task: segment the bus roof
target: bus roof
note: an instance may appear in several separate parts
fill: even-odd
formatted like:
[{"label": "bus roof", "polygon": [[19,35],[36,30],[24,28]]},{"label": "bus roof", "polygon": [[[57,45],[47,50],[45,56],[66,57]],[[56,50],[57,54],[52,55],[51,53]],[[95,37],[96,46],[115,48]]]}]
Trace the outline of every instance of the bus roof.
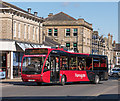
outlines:
[{"label": "bus roof", "polygon": [[28,48],[24,50],[28,50],[31,49],[29,50],[34,49],[32,50],[37,49],[48,49],[50,51],[56,50],[65,52],[66,53],[74,55],[77,55],[80,56],[78,55],[82,56],[80,55],[93,57],[95,56],[96,57],[108,57],[105,55],[99,55],[93,54],[81,53],[70,52],[65,50],[62,49],[64,48]]}]

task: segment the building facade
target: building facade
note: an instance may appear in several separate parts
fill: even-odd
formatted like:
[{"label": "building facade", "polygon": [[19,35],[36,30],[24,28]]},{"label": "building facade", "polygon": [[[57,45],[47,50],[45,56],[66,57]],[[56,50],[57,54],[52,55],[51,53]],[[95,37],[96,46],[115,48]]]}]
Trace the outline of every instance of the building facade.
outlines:
[{"label": "building facade", "polygon": [[10,78],[12,79],[20,75],[20,69],[22,57],[26,48],[30,48],[41,47],[42,43],[43,36],[42,33],[42,25],[43,19],[37,16],[37,12],[34,12],[34,14],[31,14],[31,10],[29,7],[28,11],[26,11],[13,5],[6,2],[0,2],[0,28],[0,48],[1,64],[0,69],[3,71],[5,71],[6,77],[6,78]]},{"label": "building facade", "polygon": [[92,30],[92,24],[90,24],[83,19],[79,19],[77,20],[74,18],[68,15],[63,12],[59,12],[61,13],[58,13],[54,15],[51,13],[49,14],[47,18],[45,18],[45,22],[43,22],[44,31],[44,35],[54,40],[55,40],[63,46],[64,46],[69,50],[73,50],[77,52],[84,53],[91,53],[91,45],[90,47],[91,43],[92,32],[93,28]]},{"label": "building facade", "polygon": [[114,65],[113,60],[113,51],[114,53],[113,48],[113,44],[112,46],[113,42],[112,44],[113,38],[112,34],[111,36],[109,32],[108,37],[103,37],[103,35],[101,36],[100,37],[98,31],[93,31],[92,36],[92,47],[91,45],[92,49],[91,47],[92,51],[92,54],[105,55],[109,56],[108,57],[108,60],[109,72]]},{"label": "building facade", "polygon": [[92,50],[92,54],[104,55],[105,53],[105,38],[104,40],[103,36],[99,36],[98,31],[93,31],[92,36],[92,43],[91,48],[92,46],[91,50],[92,48],[91,52]]},{"label": "building facade", "polygon": [[120,43],[115,43],[115,41],[114,41],[113,45],[114,49],[113,47],[114,51],[113,58],[114,62],[113,60],[114,66],[115,67],[119,67],[120,69]]}]

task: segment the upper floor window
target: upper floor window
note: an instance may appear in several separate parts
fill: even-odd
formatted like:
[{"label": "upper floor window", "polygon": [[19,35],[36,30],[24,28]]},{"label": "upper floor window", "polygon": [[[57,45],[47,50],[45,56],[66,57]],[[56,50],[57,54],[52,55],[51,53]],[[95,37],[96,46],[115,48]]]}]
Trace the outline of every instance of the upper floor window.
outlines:
[{"label": "upper floor window", "polygon": [[70,36],[70,28],[67,28],[66,31],[66,36]]},{"label": "upper floor window", "polygon": [[52,29],[48,29],[48,36],[52,36]]},{"label": "upper floor window", "polygon": [[37,42],[39,40],[39,36],[38,29],[36,26],[36,36]]},{"label": "upper floor window", "polygon": [[77,43],[73,43],[73,48],[76,53],[77,51]]},{"label": "upper floor window", "polygon": [[34,26],[33,29],[33,41],[35,38],[34,34],[35,34],[34,30]]},{"label": "upper floor window", "polygon": [[20,38],[20,23],[18,23],[18,38]]},{"label": "upper floor window", "polygon": [[30,37],[30,25],[28,25],[28,40]]},{"label": "upper floor window", "polygon": [[70,43],[66,43],[66,47],[70,47]]},{"label": "upper floor window", "polygon": [[75,28],[73,30],[73,36],[77,36],[78,32],[78,30],[79,29]]},{"label": "upper floor window", "polygon": [[26,24],[24,24],[24,40],[26,37]]},{"label": "upper floor window", "polygon": [[73,43],[73,47],[77,47],[77,43]]},{"label": "upper floor window", "polygon": [[14,32],[14,37],[16,37],[16,22],[14,20],[14,30],[13,28]]},{"label": "upper floor window", "polygon": [[58,36],[58,29],[54,29],[54,36]]}]

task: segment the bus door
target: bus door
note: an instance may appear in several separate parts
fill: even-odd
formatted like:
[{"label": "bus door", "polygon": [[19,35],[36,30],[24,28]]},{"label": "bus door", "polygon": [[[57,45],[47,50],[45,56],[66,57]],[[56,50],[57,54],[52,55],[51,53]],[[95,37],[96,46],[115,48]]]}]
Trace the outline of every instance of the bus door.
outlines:
[{"label": "bus door", "polygon": [[59,56],[51,56],[50,59],[50,70],[51,68],[50,80],[51,82],[55,82],[59,81],[59,76],[60,72],[59,69],[60,71],[59,67],[60,67],[59,64],[60,64],[59,61]]}]

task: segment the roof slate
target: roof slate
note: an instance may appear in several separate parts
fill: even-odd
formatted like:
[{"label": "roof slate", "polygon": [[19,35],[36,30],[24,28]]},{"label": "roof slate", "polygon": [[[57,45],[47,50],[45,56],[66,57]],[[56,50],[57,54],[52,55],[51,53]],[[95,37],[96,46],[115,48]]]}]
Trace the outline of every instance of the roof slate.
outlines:
[{"label": "roof slate", "polygon": [[60,21],[75,21],[76,19],[68,15],[63,12],[59,12],[61,13],[58,13],[49,17],[48,17],[44,20],[51,21],[57,21],[55,20]]},{"label": "roof slate", "polygon": [[46,36],[45,37],[45,42],[43,42],[44,45],[48,46],[52,46],[61,45],[59,43]]},{"label": "roof slate", "polygon": [[[35,16],[35,15],[24,10],[16,6],[6,2],[2,1],[1,3],[0,1],[0,8],[11,8],[21,11],[25,13],[27,13],[33,16]],[[37,15],[37,17],[38,17],[38,16]]]}]

